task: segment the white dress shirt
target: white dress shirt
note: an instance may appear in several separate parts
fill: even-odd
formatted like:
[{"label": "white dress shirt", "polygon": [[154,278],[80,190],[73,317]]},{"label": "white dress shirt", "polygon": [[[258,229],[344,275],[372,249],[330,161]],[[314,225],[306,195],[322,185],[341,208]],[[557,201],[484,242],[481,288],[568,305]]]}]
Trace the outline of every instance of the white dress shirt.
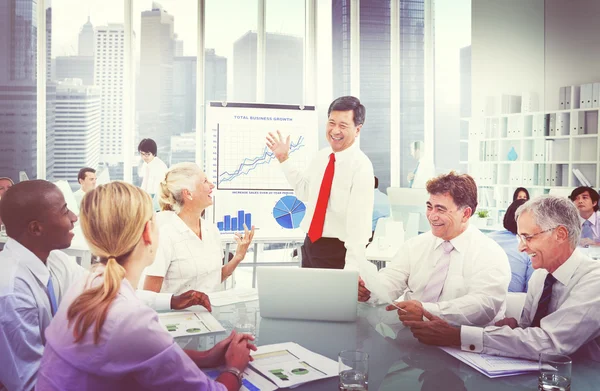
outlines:
[{"label": "white dress shirt", "polygon": [[159,158],[156,155],[153,160],[149,164],[145,162],[140,166],[138,168],[138,176],[142,178],[141,188],[145,191],[151,195],[159,193],[160,195],[160,182],[165,179],[165,176],[168,169],[165,163]]},{"label": "white dress shirt", "polygon": [[79,189],[73,193],[76,201],[77,206],[80,207],[81,203],[82,200],[85,194],[85,193],[81,188]]},{"label": "white dress shirt", "polygon": [[[599,242],[600,240],[600,220],[598,217],[598,213],[600,212],[594,212],[587,220],[590,221],[593,234],[593,238],[592,239],[597,242]],[[580,215],[579,218],[582,228],[584,223],[587,219],[583,219]]]},{"label": "white dress shirt", "polygon": [[202,240],[195,234],[175,212],[169,211],[157,213],[157,220],[159,227],[159,245],[154,263],[146,268],[144,274],[151,276],[164,277],[161,292],[167,292],[175,294],[180,294],[191,289],[207,293],[221,290],[223,259],[223,253],[221,247],[220,234],[216,226],[201,218],[201,224]]},{"label": "white dress shirt", "polygon": [[[13,239],[9,238],[0,255],[0,264],[2,268],[0,275],[0,354],[2,358],[0,368],[0,382],[9,390],[29,390],[33,388],[46,340],[44,333],[52,318],[51,306],[47,289],[48,281],[51,274],[56,299],[59,306],[69,287],[84,275],[85,270],[65,254],[60,251],[52,251],[49,255],[46,265],[29,250]],[[138,292],[138,296],[148,304],[159,310],[166,310],[170,308],[171,295],[159,295],[153,292]]]},{"label": "white dress shirt", "polygon": [[557,281],[553,285],[547,316],[541,319],[539,327],[530,327],[537,310],[538,303],[543,291],[544,282],[548,273],[545,269],[536,269],[529,282],[529,288],[518,328],[512,330],[509,326],[499,327],[492,326],[484,328],[461,327],[461,349],[496,355],[518,357],[537,360],[539,353],[579,354],[600,362],[600,295],[598,294],[600,285],[600,263],[588,257],[577,249],[553,274]]},{"label": "white dress shirt", "polygon": [[[358,147],[355,143],[344,151],[335,153],[335,169],[329,201],[326,211],[322,237],[336,238],[345,243],[346,251],[346,268],[357,269],[359,262],[365,260],[365,249],[372,234],[372,217],[374,198],[374,176],[372,163],[369,159]],[[331,148],[326,148],[319,151],[303,173],[294,168],[293,157],[280,164],[288,181],[293,188],[297,197],[306,204],[306,213],[300,227],[307,233],[313,216],[325,170],[329,162],[329,156],[332,152]]]},{"label": "white dress shirt", "polygon": [[[506,254],[498,244],[486,236],[473,226],[469,226],[463,233],[450,241],[455,248],[450,254],[451,258],[447,276],[438,303],[422,303],[424,309],[454,325],[487,325],[504,317],[507,290],[511,277],[511,272]],[[444,239],[436,237],[430,231],[409,240],[402,245],[391,263],[379,272],[381,282],[388,290],[391,297],[399,297],[404,294],[403,300],[420,300],[437,262],[443,254],[442,244]]]}]

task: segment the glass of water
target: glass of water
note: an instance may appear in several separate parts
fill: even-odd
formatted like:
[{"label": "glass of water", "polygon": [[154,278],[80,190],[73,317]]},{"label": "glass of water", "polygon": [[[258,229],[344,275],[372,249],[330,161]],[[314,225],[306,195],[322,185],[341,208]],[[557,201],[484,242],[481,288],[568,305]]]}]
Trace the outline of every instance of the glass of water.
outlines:
[{"label": "glass of water", "polygon": [[339,391],[364,391],[368,390],[368,354],[364,352],[356,350],[347,350],[339,353],[338,357],[339,367]]},{"label": "glass of water", "polygon": [[571,387],[571,376],[572,362],[571,358],[565,355],[540,353],[539,358],[539,365],[540,371],[538,385],[538,390],[543,391],[570,391]]}]

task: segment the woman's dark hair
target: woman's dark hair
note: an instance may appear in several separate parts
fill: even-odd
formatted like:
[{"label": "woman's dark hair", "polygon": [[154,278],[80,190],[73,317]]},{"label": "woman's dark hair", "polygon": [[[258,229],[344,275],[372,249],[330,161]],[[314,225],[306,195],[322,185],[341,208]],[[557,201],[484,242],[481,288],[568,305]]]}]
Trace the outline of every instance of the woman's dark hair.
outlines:
[{"label": "woman's dark hair", "polygon": [[517,233],[517,224],[515,216],[518,208],[529,200],[519,199],[513,202],[508,208],[504,216],[503,224],[505,229],[511,232],[516,235]]},{"label": "woman's dark hair", "polygon": [[148,139],[142,139],[139,144],[138,147],[138,152],[152,153],[155,157],[157,154],[157,146],[156,142],[152,139],[146,138]]},{"label": "woman's dark hair", "polygon": [[523,187],[518,187],[515,191],[513,195],[513,201],[516,201],[518,196],[521,191],[525,193],[527,197],[527,201],[528,199],[529,201],[530,197],[529,193],[527,189]]}]

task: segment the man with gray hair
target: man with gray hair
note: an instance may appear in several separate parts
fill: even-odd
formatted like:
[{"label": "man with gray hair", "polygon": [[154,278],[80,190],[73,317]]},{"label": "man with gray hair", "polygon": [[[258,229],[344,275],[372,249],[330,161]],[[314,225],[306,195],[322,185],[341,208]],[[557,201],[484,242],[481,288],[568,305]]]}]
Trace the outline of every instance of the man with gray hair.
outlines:
[{"label": "man with gray hair", "polygon": [[531,278],[523,311],[520,320],[506,318],[489,327],[481,328],[466,326],[456,328],[439,318],[428,313],[424,314],[431,322],[405,322],[419,341],[426,344],[445,346],[460,346],[463,350],[498,355],[537,359],[540,353],[579,354],[600,362],[600,297],[597,290],[600,285],[600,262],[593,260],[577,249],[581,230],[577,208],[566,198],[553,196],[541,196],[522,205],[516,213],[520,251],[528,253],[535,271]]}]

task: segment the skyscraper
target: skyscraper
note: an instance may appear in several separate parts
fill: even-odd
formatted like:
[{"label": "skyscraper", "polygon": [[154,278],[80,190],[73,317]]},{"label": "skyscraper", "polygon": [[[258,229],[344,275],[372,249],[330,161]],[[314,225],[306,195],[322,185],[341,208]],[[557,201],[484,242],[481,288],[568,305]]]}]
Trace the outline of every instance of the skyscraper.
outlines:
[{"label": "skyscraper", "polygon": [[[265,90],[265,103],[276,103],[301,104],[303,97],[303,38],[290,35],[275,33],[266,33]],[[257,42],[257,32],[248,31],[234,43],[233,62],[233,83],[234,87],[233,100],[252,102],[256,101],[256,80],[257,64],[256,60]]]},{"label": "skyscraper", "polygon": [[170,137],[177,132],[173,127],[172,119],[173,115],[173,66],[175,51],[174,24],[174,18],[157,3],[153,3],[153,9],[149,11],[143,11],[141,15],[140,73],[138,84],[137,102],[139,138],[151,138],[156,141],[158,148],[158,154],[164,161],[168,161],[168,152],[170,144]]},{"label": "skyscraper", "polygon": [[[391,129],[391,92],[390,88],[391,74],[391,29],[390,0],[361,0],[359,9],[360,53],[360,99],[367,109],[366,120],[361,132],[360,147],[371,159],[381,189],[386,189],[391,183],[390,171],[391,153],[400,154],[401,183],[406,186],[406,175],[413,170],[417,162],[410,156],[410,142],[423,139],[424,129],[424,47],[423,12],[424,0],[399,0],[400,16],[400,62],[400,129]],[[334,97],[351,94],[350,82],[351,68],[350,45],[351,26],[350,22],[351,0],[332,0],[333,84]],[[390,135],[392,131],[400,133],[400,145],[390,145]]]},{"label": "skyscraper", "polygon": [[[37,2],[33,0],[0,0],[0,175],[17,180],[19,171],[25,171],[30,178],[37,178],[37,87],[36,83],[37,33]],[[49,82],[46,92],[47,105],[46,110],[46,137],[47,153],[46,158],[47,178],[51,180],[53,176],[54,157],[53,153],[54,135],[54,111],[55,87]],[[47,63],[50,64],[51,23],[51,11],[47,8],[46,13]]]},{"label": "skyscraper", "polygon": [[[174,83],[173,88],[173,117],[174,133],[178,134],[190,132],[194,132],[196,128],[196,93],[197,79],[196,74],[197,60],[196,56],[174,57],[173,79]],[[214,49],[205,49],[205,77],[204,88],[206,101],[223,101],[227,100],[227,58],[216,55]]]},{"label": "skyscraper", "polygon": [[90,17],[88,15],[88,20],[82,27],[79,34],[78,47],[78,56],[92,57],[94,56],[95,48],[95,34],[93,26],[90,21]]},{"label": "skyscraper", "polygon": [[123,24],[110,24],[106,26],[101,26],[96,28],[96,37],[94,71],[94,85],[100,88],[101,94],[101,119],[100,142],[100,161],[109,167],[111,179],[123,179],[122,165],[124,160],[122,147],[123,121],[124,59],[125,45],[124,28]]},{"label": "skyscraper", "polygon": [[74,78],[81,79],[84,85],[88,85],[89,86],[94,84],[94,56],[58,56],[55,61],[56,75],[56,80],[59,81],[68,78]]},{"label": "skyscraper", "polygon": [[67,79],[56,86],[56,117],[55,132],[56,140],[54,153],[55,157],[55,178],[67,180],[73,189],[78,187],[77,175],[79,170],[84,167],[98,168],[100,155],[101,91],[99,87],[83,86],[81,79]]}]

